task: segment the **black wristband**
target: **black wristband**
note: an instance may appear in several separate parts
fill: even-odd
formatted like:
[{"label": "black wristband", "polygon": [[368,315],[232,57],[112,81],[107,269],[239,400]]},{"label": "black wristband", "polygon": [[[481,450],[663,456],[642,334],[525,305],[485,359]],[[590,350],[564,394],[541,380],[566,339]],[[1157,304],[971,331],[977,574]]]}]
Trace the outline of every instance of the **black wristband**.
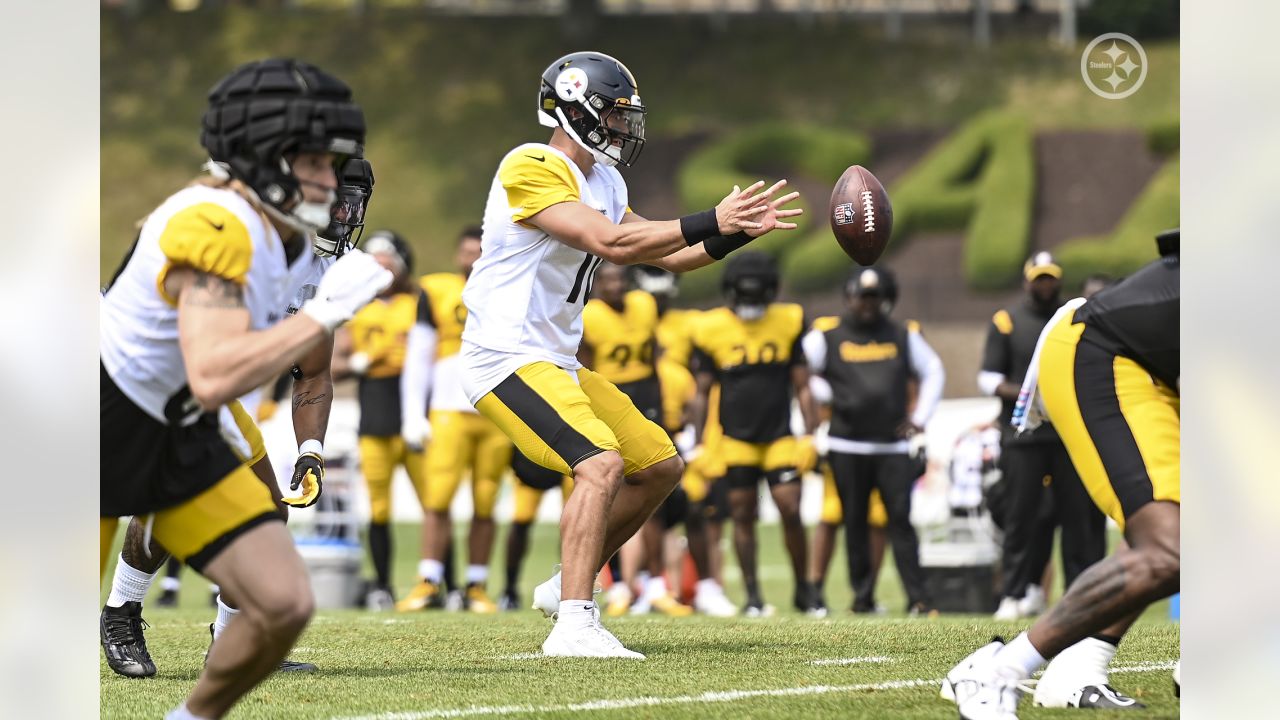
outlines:
[{"label": "black wristband", "polygon": [[681,232],[688,246],[692,246],[719,235],[719,227],[714,208],[682,217],[679,219]]},{"label": "black wristband", "polygon": [[721,260],[733,251],[746,245],[754,239],[745,232],[741,231],[728,237],[717,235],[705,240],[704,248],[709,255],[716,260]]}]

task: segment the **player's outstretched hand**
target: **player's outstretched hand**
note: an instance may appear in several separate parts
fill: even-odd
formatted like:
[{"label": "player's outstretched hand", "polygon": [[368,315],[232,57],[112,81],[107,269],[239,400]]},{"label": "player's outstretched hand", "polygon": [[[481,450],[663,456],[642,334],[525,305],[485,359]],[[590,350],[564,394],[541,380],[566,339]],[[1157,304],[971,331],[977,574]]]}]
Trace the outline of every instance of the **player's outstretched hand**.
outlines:
[{"label": "player's outstretched hand", "polygon": [[353,248],[331,265],[320,280],[315,297],[304,304],[301,310],[323,325],[331,332],[349,319],[390,285],[394,278],[393,274],[384,268],[370,255]]},{"label": "player's outstretched hand", "polygon": [[796,229],[796,224],[783,219],[802,215],[803,209],[784,207],[800,196],[796,191],[777,198],[773,197],[788,183],[784,178],[763,191],[764,181],[758,181],[742,190],[737,186],[715,207],[720,234],[727,236],[742,232],[752,237],[759,237],[775,229]]}]

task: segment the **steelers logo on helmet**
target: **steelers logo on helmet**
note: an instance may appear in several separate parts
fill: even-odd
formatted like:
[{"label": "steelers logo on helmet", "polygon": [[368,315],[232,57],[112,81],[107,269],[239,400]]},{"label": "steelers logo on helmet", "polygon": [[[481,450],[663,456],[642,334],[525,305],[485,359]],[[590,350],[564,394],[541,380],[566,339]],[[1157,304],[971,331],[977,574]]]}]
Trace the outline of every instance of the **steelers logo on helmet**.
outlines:
[{"label": "steelers logo on helmet", "polygon": [[[255,193],[269,216],[306,235],[318,233],[330,224],[332,207],[336,201],[336,188],[325,188],[329,196],[326,202],[308,201],[301,190],[304,182],[295,175],[290,163],[296,154],[312,152],[332,154],[335,174],[341,171],[347,159],[363,156],[365,125],[362,109],[352,101],[350,88],[339,79],[310,64],[287,58],[275,58],[243,64],[225,77],[209,92],[207,109],[202,120],[201,144],[209,151],[211,172],[241,181]],[[327,252],[318,245],[316,251]]]},{"label": "steelers logo on helmet", "polygon": [[733,313],[743,320],[756,320],[763,316],[768,305],[776,298],[779,285],[779,272],[776,260],[767,253],[756,251],[747,251],[734,254],[727,263],[721,283],[723,291]]},{"label": "steelers logo on helmet", "polygon": [[317,252],[326,255],[341,256],[349,249],[358,245],[364,226],[364,216],[373,190],[374,180],[371,164],[363,158],[349,158],[342,166],[338,175],[339,187],[336,202],[333,206],[328,227],[318,233],[314,243]]},{"label": "steelers logo on helmet", "polygon": [[635,78],[623,64],[614,58],[597,52],[576,52],[562,57],[545,70],[542,77],[538,112],[539,122],[546,127],[562,129],[577,144],[591,153],[595,162],[607,166],[632,166],[638,158],[645,142],[645,107],[639,96]]}]

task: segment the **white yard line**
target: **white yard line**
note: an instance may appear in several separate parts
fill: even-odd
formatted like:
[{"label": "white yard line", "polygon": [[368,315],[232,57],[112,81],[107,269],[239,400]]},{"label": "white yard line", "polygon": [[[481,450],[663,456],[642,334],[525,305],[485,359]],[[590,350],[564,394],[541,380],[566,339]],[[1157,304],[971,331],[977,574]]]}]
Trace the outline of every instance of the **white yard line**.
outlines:
[{"label": "white yard line", "polygon": [[[371,715],[339,717],[333,720],[431,720],[483,716],[528,715],[616,710],[671,705],[731,702],[766,697],[787,697],[907,689],[919,687],[937,687],[943,680],[939,679],[914,679],[847,685],[819,685],[789,688],[716,691],[693,695],[671,696],[653,696],[613,699],[603,699],[574,703],[550,705],[529,705],[474,706],[413,711],[390,712]],[[1110,669],[1111,674],[1171,670],[1175,661],[1163,661],[1114,667]]]},{"label": "white yard line", "polygon": [[844,666],[858,664],[869,664],[893,662],[892,658],[885,656],[870,656],[866,657],[839,658],[811,660],[808,664],[816,666]]}]

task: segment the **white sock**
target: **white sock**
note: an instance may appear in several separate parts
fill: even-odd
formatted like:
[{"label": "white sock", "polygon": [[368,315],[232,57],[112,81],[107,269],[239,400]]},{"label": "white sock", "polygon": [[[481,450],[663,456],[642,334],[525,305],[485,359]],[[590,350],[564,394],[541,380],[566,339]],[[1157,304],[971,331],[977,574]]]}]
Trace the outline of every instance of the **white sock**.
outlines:
[{"label": "white sock", "polygon": [[181,583],[180,578],[165,576],[167,577],[161,578],[161,588],[166,591],[176,591],[180,589]]},{"label": "white sock", "polygon": [[705,594],[715,594],[723,592],[718,583],[714,578],[705,578],[699,580],[695,585],[695,593],[699,595]]},{"label": "white sock", "polygon": [[1019,678],[1028,678],[1045,663],[1045,659],[1030,642],[1027,632],[1023,632],[998,652],[995,657],[996,664],[1010,669],[1017,673]]},{"label": "white sock", "polygon": [[1100,639],[1089,637],[1065,649],[1052,660],[1050,666],[1058,670],[1064,670],[1070,673],[1072,678],[1078,678],[1082,685],[1097,684],[1105,684],[1108,680],[1109,665],[1118,650],[1117,646]]},{"label": "white sock", "polygon": [[563,625],[569,630],[585,629],[596,622],[594,613],[595,603],[589,600],[562,600],[559,605],[557,620],[557,625]]},{"label": "white sock", "polygon": [[487,565],[477,565],[473,564],[467,566],[466,577],[466,581],[468,585],[476,584],[483,585],[487,582],[489,571]]},{"label": "white sock", "polygon": [[213,634],[215,640],[221,634],[228,624],[240,611],[225,604],[219,594],[217,600],[217,616],[214,623]]},{"label": "white sock", "polygon": [[120,607],[127,602],[142,602],[158,572],[146,573],[136,569],[127,564],[121,554],[115,569],[110,593],[106,604],[111,607]]},{"label": "white sock", "polygon": [[640,589],[642,594],[652,576],[646,571],[638,571],[635,577],[634,586]]},{"label": "white sock", "polygon": [[184,703],[171,711],[165,716],[165,720],[208,720],[196,715],[189,711]]},{"label": "white sock", "polygon": [[419,561],[418,568],[419,575],[427,581],[437,585],[441,584],[443,580],[444,566],[441,561],[430,559],[423,559]]},{"label": "white sock", "polygon": [[668,594],[668,588],[664,577],[660,575],[658,576],[650,577],[644,585],[644,597],[651,600],[664,596]]}]

